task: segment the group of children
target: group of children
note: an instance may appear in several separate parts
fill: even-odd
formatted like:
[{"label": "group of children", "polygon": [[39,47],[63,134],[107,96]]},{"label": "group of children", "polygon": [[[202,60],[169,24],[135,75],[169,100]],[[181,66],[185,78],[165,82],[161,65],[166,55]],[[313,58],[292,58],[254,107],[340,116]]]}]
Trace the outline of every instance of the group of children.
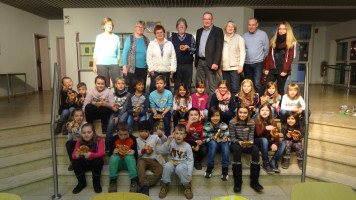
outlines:
[{"label": "group of children", "polygon": [[[282,167],[288,169],[291,150],[296,150],[299,168],[302,168],[303,151],[302,144],[303,131],[300,125],[300,117],[304,116],[304,109],[305,105],[297,85],[293,84],[289,85],[287,91],[282,100],[273,82],[267,83],[265,94],[261,97],[255,92],[252,81],[246,78],[241,85],[241,91],[237,94],[231,94],[226,80],[219,81],[218,88],[211,97],[209,109],[207,106],[209,98],[205,92],[205,82],[198,81],[196,85],[196,93],[189,95],[189,89],[183,84],[179,86],[175,95],[165,88],[166,80],[164,76],[158,76],[155,80],[156,90],[147,95],[144,91],[144,82],[140,80],[134,80],[135,94],[127,93],[125,78],[118,78],[115,82],[115,93],[106,87],[106,78],[98,75],[95,79],[95,87],[86,94],[86,86],[82,83],[78,84],[78,95],[72,88],[73,84],[70,78],[66,77],[62,78],[61,103],[59,111],[60,115],[55,133],[60,133],[65,123],[69,139],[66,145],[71,162],[68,170],[74,170],[79,184],[74,188],[73,193],[78,193],[86,186],[85,171],[91,170],[93,174],[93,184],[95,192],[101,193],[100,176],[103,165],[103,157],[105,151],[109,153],[110,159],[109,163],[110,179],[109,192],[117,192],[117,170],[128,170],[131,181],[130,192],[141,192],[149,196],[149,188],[161,180],[160,198],[164,198],[168,193],[171,174],[175,172],[178,176],[184,188],[184,193],[187,199],[194,198],[191,186],[193,167],[201,171],[203,158],[208,154],[207,167],[203,177],[210,178],[213,172],[215,155],[219,150],[222,154],[222,181],[228,180],[229,155],[231,150],[233,154],[232,168],[234,180],[234,192],[240,192],[242,183],[242,172],[241,153],[249,153],[252,157],[250,171],[250,186],[256,191],[260,191],[264,188],[258,182],[260,170],[259,151],[261,151],[263,161],[262,165],[267,173],[279,173],[278,164],[279,157],[283,156]],[[103,139],[97,136],[93,124],[94,119],[101,119],[103,133],[106,133],[105,144]],[[153,134],[153,126],[154,122],[162,119],[164,124],[164,134],[157,128],[157,134]],[[278,130],[274,118],[280,117],[282,124],[283,141],[279,140]],[[133,123],[138,122],[139,138],[132,135]],[[160,153],[168,153],[168,162],[161,158]],[[171,134],[171,110],[173,116],[174,130]],[[274,156],[269,160],[268,151],[275,152]],[[153,175],[146,177],[146,170],[152,171]],[[182,118],[186,119],[184,125],[177,122]]]}]

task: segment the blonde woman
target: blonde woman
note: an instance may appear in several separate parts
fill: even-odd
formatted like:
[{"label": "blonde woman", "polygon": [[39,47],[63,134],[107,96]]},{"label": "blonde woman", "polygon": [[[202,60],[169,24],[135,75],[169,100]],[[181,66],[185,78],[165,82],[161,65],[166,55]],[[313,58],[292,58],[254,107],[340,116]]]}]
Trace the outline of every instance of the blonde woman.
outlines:
[{"label": "blonde woman", "polygon": [[113,27],[114,29],[114,24],[111,18],[106,17],[102,21],[101,25],[104,32],[100,34],[96,37],[95,46],[93,57],[93,71],[94,73],[105,77],[106,83],[108,85],[108,77],[109,73],[112,81],[112,88],[115,84],[115,80],[120,76],[121,72],[119,67],[120,51],[120,40],[118,36],[112,33]]},{"label": "blonde woman", "polygon": [[221,67],[222,65],[222,73],[223,79],[227,81],[227,83],[230,87],[230,90],[233,95],[235,95],[239,92],[240,88],[240,75],[243,70],[243,65],[245,61],[246,52],[245,49],[245,43],[243,38],[238,34],[235,33],[237,28],[235,23],[231,20],[229,20],[225,27],[224,43],[223,47],[222,60]]},{"label": "blonde woman", "polygon": [[291,25],[288,22],[284,21],[279,24],[277,31],[270,41],[270,46],[269,53],[267,57],[267,62],[266,66],[265,75],[267,75],[267,79],[266,82],[273,82],[277,80],[277,90],[283,97],[284,93],[284,88],[285,82],[291,70],[291,65],[295,56],[296,42]]}]

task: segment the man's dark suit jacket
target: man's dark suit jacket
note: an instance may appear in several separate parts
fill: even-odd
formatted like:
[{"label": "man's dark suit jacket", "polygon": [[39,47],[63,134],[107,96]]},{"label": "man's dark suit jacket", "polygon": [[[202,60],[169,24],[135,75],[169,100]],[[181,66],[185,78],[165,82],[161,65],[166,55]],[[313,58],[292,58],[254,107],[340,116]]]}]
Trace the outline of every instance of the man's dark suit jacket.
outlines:
[{"label": "man's dark suit jacket", "polygon": [[[205,56],[206,62],[209,67],[209,69],[211,68],[212,64],[217,64],[220,69],[222,53],[223,48],[224,38],[223,30],[220,28],[213,25],[207,40],[205,50]],[[198,60],[200,41],[201,36],[204,28],[201,28],[197,30],[196,39],[196,47],[195,66],[199,65],[198,64]]]}]

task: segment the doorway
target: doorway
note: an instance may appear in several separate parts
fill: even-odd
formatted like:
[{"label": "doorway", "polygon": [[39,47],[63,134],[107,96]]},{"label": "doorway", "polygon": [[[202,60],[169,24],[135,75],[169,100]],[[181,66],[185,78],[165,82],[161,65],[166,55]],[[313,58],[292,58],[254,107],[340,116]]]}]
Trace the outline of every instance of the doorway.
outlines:
[{"label": "doorway", "polygon": [[37,79],[38,87],[38,91],[49,90],[50,90],[50,77],[49,58],[48,37],[46,36],[35,34],[35,48]]}]

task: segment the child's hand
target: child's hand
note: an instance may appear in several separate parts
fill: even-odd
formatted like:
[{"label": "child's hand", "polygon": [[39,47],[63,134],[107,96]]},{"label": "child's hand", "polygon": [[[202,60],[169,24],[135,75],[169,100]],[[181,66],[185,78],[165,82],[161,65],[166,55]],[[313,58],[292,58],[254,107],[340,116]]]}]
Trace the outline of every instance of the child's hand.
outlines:
[{"label": "child's hand", "polygon": [[[112,110],[115,112],[119,111],[118,110],[116,107],[112,107]],[[101,104],[102,106],[104,105],[102,104]]]},{"label": "child's hand", "polygon": [[176,110],[180,111],[181,110],[181,106],[177,106],[177,109]]},{"label": "child's hand", "polygon": [[297,113],[300,114],[301,114],[303,110],[300,108],[298,110],[297,108]]},{"label": "child's hand", "polygon": [[263,104],[267,101],[266,100],[261,98],[261,104]]},{"label": "child's hand", "polygon": [[68,133],[72,133],[72,127],[70,126],[67,127]]},{"label": "child's hand", "polygon": [[119,149],[117,148],[115,148],[113,152],[114,155],[117,155],[119,153]]},{"label": "child's hand", "polygon": [[169,143],[173,140],[175,136],[175,132],[172,132],[170,136],[168,136],[167,140]]},{"label": "child's hand", "polygon": [[299,137],[297,136],[293,136],[293,140],[295,141],[299,141]]},{"label": "child's hand", "polygon": [[91,154],[91,152],[86,152],[88,153],[83,153],[83,154],[86,159],[90,158]]},{"label": "child's hand", "polygon": [[278,148],[277,145],[273,144],[272,143],[271,150],[271,151],[276,152]]},{"label": "child's hand", "polygon": [[79,158],[80,156],[80,152],[77,151],[75,154],[75,157]]},{"label": "child's hand", "polygon": [[293,111],[296,112],[298,111],[298,108],[293,108]]},{"label": "child's hand", "polygon": [[218,143],[221,141],[220,138],[221,137],[217,137],[213,136],[213,139]]},{"label": "child's hand", "polygon": [[203,111],[200,111],[200,115],[201,119],[204,119],[205,117]]},{"label": "child's hand", "polygon": [[266,130],[269,130],[270,131],[274,129],[274,126],[270,125],[268,125],[267,127],[266,125]]},{"label": "child's hand", "polygon": [[185,113],[188,112],[188,107],[185,107],[184,110]]},{"label": "child's hand", "polygon": [[192,182],[192,176],[188,176],[189,181]]},{"label": "child's hand", "polygon": [[134,155],[135,153],[135,151],[131,149],[125,153],[127,154],[125,155]]},{"label": "child's hand", "polygon": [[138,121],[139,120],[139,116],[135,116],[133,117],[134,121]]},{"label": "child's hand", "polygon": [[227,136],[224,136],[222,140],[222,142],[227,142],[228,139]]},{"label": "child's hand", "polygon": [[82,103],[84,102],[85,98],[83,97],[81,97],[80,100]]},{"label": "child's hand", "polygon": [[289,139],[290,138],[292,137],[290,133],[292,131],[288,131],[286,135]]},{"label": "child's hand", "polygon": [[276,108],[276,104],[272,104],[272,107],[275,108]]},{"label": "child's hand", "polygon": [[202,145],[203,143],[203,141],[201,140],[196,140],[196,142],[198,145]]},{"label": "child's hand", "polygon": [[161,129],[157,126],[156,129],[157,135],[160,137],[164,136],[163,135],[163,133]]}]

